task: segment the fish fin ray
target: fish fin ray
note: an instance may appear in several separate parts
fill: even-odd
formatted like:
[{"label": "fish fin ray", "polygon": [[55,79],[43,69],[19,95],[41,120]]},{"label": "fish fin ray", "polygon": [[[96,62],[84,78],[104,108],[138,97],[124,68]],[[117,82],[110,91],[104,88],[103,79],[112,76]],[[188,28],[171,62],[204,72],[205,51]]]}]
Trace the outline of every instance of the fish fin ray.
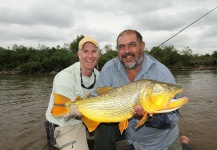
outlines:
[{"label": "fish fin ray", "polygon": [[82,120],[86,126],[89,132],[91,132],[95,130],[100,123],[99,122],[95,122],[89,119],[84,116],[82,116]]},{"label": "fish fin ray", "polygon": [[58,94],[55,93],[54,96],[54,104],[64,104],[69,101],[70,101],[70,99],[62,95]]},{"label": "fish fin ray", "polygon": [[145,112],[145,113],[141,119],[140,121],[135,128],[137,129],[139,127],[144,124],[147,119],[146,117],[147,117],[148,112]]},{"label": "fish fin ray", "polygon": [[123,131],[127,129],[128,125],[128,120],[125,120],[119,123],[119,129],[122,136]]},{"label": "fish fin ray", "polygon": [[54,116],[62,116],[70,112],[70,109],[62,106],[54,106],[51,110],[51,114]]},{"label": "fish fin ray", "polygon": [[91,93],[89,93],[85,95],[84,98],[88,98],[91,97]]},{"label": "fish fin ray", "polygon": [[74,100],[82,100],[82,98],[83,97],[79,96]]},{"label": "fish fin ray", "polygon": [[112,87],[100,87],[96,88],[96,90],[99,96],[100,95],[104,94],[112,90],[114,88]]}]

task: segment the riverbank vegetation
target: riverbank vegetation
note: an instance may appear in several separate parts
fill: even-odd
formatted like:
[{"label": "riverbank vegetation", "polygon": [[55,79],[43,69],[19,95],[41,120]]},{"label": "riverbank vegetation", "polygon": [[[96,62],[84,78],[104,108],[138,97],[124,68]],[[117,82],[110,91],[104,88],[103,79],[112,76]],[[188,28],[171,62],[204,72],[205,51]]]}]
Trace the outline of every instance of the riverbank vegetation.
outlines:
[{"label": "riverbank vegetation", "polygon": [[[55,74],[65,68],[78,61],[77,52],[79,41],[85,36],[81,35],[74,40],[69,44],[64,44],[63,46],[49,47],[40,44],[37,48],[30,47],[26,47],[22,45],[13,45],[12,48],[7,48],[0,47],[0,74],[35,74],[46,73]],[[202,70],[207,69],[212,70],[217,69],[217,50],[210,54],[201,55],[197,54],[193,54],[191,49],[187,47],[181,50],[176,49],[174,46],[166,46],[162,47],[154,47],[150,50],[145,50],[145,52],[151,55],[167,66],[170,70],[196,70],[194,69]],[[111,45],[107,44],[104,48],[100,49],[101,53],[97,67],[99,71],[107,61],[117,56],[117,50],[113,49]]]}]

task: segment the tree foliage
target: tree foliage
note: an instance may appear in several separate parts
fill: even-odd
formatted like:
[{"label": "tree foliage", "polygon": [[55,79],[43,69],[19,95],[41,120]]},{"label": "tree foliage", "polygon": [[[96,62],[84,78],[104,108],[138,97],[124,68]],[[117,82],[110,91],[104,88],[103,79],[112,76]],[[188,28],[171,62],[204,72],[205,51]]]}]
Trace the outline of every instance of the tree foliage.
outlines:
[{"label": "tree foliage", "polygon": [[77,53],[78,49],[78,47],[80,40],[84,38],[84,35],[79,35],[81,36],[76,36],[78,37],[74,40],[72,41],[74,42],[70,43],[69,49],[74,53]]},{"label": "tree foliage", "polygon": [[[52,71],[60,71],[65,68],[78,61],[77,50],[78,52],[78,45],[80,41],[84,36],[80,35],[74,40],[69,44],[65,43],[63,47],[60,46],[52,47],[51,48],[43,45],[40,45],[36,48],[21,46],[14,44],[11,49],[9,48],[6,49],[0,46],[0,71],[7,70],[7,71],[16,70],[23,74],[48,73]],[[145,50],[145,54],[146,53],[152,56],[164,64],[172,70],[179,70],[183,68],[192,68],[204,66],[205,67],[212,67],[217,65],[217,51],[214,51],[213,54],[197,55],[199,54],[192,54],[192,50],[188,47],[181,50],[177,50],[174,46],[166,46],[164,47],[154,47],[150,50]],[[105,63],[111,59],[117,57],[118,53],[116,50],[112,49],[112,46],[109,44],[104,47],[104,48],[100,50],[101,54],[97,66],[98,70],[101,70]]]}]

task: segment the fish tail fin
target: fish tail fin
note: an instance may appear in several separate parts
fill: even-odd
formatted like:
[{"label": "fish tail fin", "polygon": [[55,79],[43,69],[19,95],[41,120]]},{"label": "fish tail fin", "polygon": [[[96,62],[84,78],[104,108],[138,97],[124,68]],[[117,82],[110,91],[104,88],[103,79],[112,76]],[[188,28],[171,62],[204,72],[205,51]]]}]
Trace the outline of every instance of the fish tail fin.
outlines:
[{"label": "fish tail fin", "polygon": [[70,113],[70,109],[62,106],[53,106],[52,111],[51,109],[51,114],[54,116],[62,116],[67,114]]},{"label": "fish tail fin", "polygon": [[70,99],[62,95],[58,94],[55,93],[54,96],[54,104],[65,104],[66,102],[70,102]]},{"label": "fish tail fin", "polygon": [[58,94],[54,94],[54,105],[52,109],[51,110],[51,114],[55,116],[62,116],[66,114],[70,113],[70,109],[69,105],[70,106],[69,104],[71,103],[70,99],[62,95]]}]

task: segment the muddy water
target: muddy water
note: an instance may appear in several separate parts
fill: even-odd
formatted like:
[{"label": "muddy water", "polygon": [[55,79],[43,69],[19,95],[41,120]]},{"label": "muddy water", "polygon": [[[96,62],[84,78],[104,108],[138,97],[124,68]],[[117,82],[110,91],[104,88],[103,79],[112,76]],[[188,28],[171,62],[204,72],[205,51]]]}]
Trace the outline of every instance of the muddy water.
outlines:
[{"label": "muddy water", "polygon": [[191,139],[192,143],[192,147],[196,150],[217,150],[217,72],[206,71],[206,72],[195,71],[193,72],[184,72],[176,74],[175,75],[178,84],[182,85],[186,89],[180,94],[189,98],[188,104],[181,108],[180,110],[182,117],[179,122],[180,129],[180,133],[186,135]]},{"label": "muddy water", "polygon": [[0,132],[0,148],[6,149],[21,150],[28,150],[26,149],[33,150],[44,150],[48,149],[46,141],[44,126],[43,122],[45,118],[44,115],[48,104],[49,96],[51,92],[52,81],[53,77],[51,76],[19,76],[0,76],[0,109],[1,113]]},{"label": "muddy water", "polygon": [[[47,150],[51,149],[47,144],[45,131],[43,123],[45,119],[44,115],[47,107],[52,85],[53,76],[36,76],[18,75],[8,76],[0,75],[0,111],[1,115],[0,128],[0,149],[9,150]],[[185,88],[181,95],[189,97],[189,103],[183,107],[180,111],[183,118],[181,118],[179,123],[180,129],[180,133],[188,136],[191,140],[191,146],[196,150],[213,150],[217,149],[217,88],[217,72],[207,71],[199,72],[201,71],[196,71],[192,72],[174,72],[177,82]]]}]

